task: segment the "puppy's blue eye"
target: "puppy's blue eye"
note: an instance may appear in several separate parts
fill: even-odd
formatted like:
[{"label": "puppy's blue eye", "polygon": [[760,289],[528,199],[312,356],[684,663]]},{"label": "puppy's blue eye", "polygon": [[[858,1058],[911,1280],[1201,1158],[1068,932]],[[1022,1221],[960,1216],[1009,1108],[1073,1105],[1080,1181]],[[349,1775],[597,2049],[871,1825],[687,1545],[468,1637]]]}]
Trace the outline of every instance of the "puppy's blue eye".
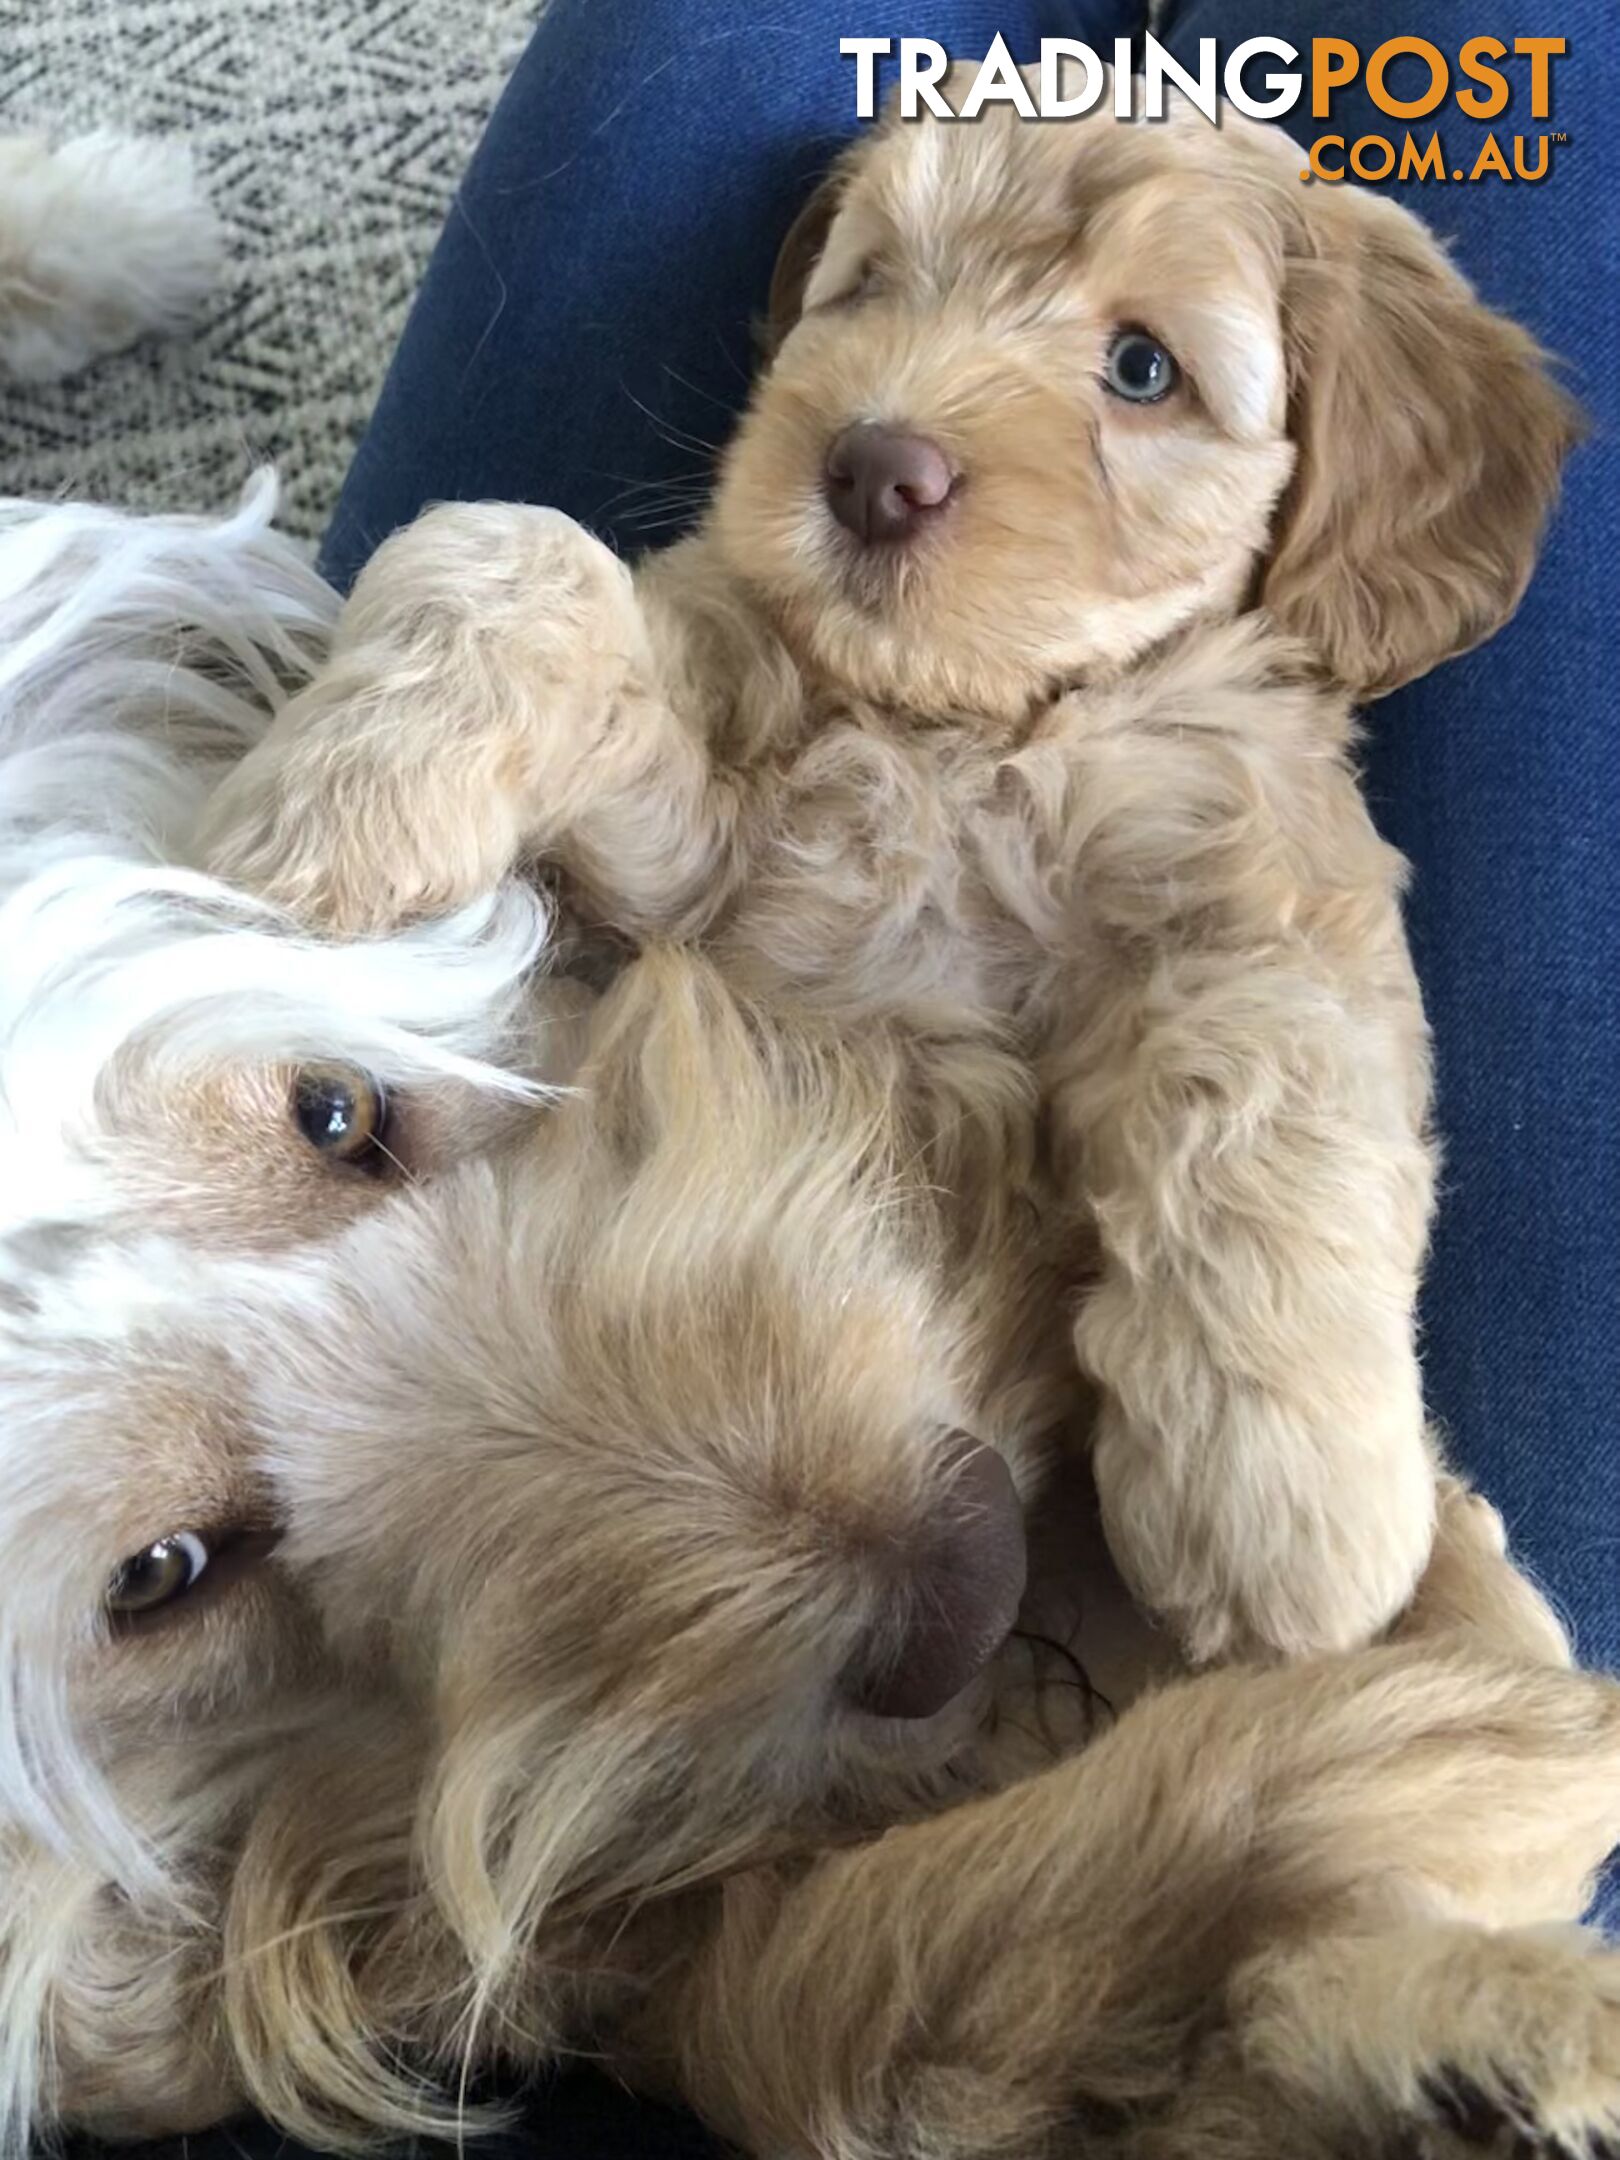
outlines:
[{"label": "puppy's blue eye", "polygon": [[1104,383],[1113,394],[1130,402],[1151,403],[1166,397],[1177,385],[1181,374],[1174,358],[1150,333],[1138,328],[1128,327],[1115,332],[1104,365]]}]

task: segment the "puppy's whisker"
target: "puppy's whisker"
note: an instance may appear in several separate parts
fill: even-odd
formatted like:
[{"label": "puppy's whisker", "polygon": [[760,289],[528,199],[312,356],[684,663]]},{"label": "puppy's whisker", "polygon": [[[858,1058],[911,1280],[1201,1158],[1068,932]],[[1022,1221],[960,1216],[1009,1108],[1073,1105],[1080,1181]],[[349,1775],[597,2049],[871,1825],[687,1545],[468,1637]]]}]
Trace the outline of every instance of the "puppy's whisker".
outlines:
[{"label": "puppy's whisker", "polygon": [[720,444],[680,428],[657,414],[621,380],[619,389],[648,420],[661,438],[675,448],[717,458],[722,448]]},{"label": "puppy's whisker", "polygon": [[688,477],[666,475],[635,477],[611,473],[598,473],[594,477],[623,481],[621,492],[609,499],[615,502],[644,494],[661,495],[674,491],[700,496],[706,499],[712,487],[712,474],[705,465]]},{"label": "puppy's whisker", "polygon": [[698,505],[649,517],[627,515],[623,521],[638,533],[649,535],[680,530],[690,527],[699,515]]},{"label": "puppy's whisker", "polygon": [[745,393],[750,393],[753,387],[751,378],[747,370],[727,346],[722,335],[717,329],[714,333],[714,342],[722,360],[726,366],[737,378]]},{"label": "puppy's whisker", "polygon": [[695,384],[666,362],[663,366],[664,374],[694,395],[703,399],[732,420],[736,419],[736,408],[723,399]]},{"label": "puppy's whisker", "polygon": [[649,487],[634,492],[627,490],[608,499],[607,507],[615,508],[624,507],[633,514],[639,511],[655,512],[662,509],[702,509],[708,501],[709,492],[706,484],[688,486],[666,485],[657,488]]},{"label": "puppy's whisker", "polygon": [[671,513],[691,514],[701,512],[707,504],[708,489],[668,490],[656,494],[649,492],[644,498],[628,498],[623,505],[623,514],[630,518]]}]

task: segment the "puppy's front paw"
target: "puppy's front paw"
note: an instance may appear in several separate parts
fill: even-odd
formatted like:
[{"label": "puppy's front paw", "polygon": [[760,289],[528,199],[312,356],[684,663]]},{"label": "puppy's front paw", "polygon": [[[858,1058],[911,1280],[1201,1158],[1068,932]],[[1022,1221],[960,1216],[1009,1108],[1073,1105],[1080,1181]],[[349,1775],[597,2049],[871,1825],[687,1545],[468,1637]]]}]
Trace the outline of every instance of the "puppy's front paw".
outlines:
[{"label": "puppy's front paw", "polygon": [[371,934],[453,908],[489,890],[513,866],[529,821],[556,808],[609,721],[626,674],[646,659],[630,574],[605,547],[558,512],[498,504],[441,505],[389,539],[361,574],[325,670],[283,709],[266,737],[223,782],[205,814],[196,849],[206,867],[336,934]]},{"label": "puppy's front paw", "polygon": [[510,811],[495,779],[482,789],[477,771],[412,769],[362,736],[346,740],[341,726],[320,725],[272,734],[226,778],[207,807],[197,841],[198,858],[211,873],[286,908],[307,925],[339,937],[383,934],[416,919],[447,911],[492,888],[508,868],[518,845]]},{"label": "puppy's front paw", "polygon": [[1382,1631],[1409,1602],[1429,1553],[1434,1523],[1434,1474],[1420,1435],[1386,1450],[1376,1480],[1336,1461],[1333,1447],[1267,1398],[1257,1397],[1226,1410],[1218,1428],[1180,1445],[1135,1429],[1111,1406],[1100,1417],[1093,1461],[1111,1551],[1137,1599],[1166,1620],[1195,1664],[1244,1657],[1291,1659],[1361,1647]]}]

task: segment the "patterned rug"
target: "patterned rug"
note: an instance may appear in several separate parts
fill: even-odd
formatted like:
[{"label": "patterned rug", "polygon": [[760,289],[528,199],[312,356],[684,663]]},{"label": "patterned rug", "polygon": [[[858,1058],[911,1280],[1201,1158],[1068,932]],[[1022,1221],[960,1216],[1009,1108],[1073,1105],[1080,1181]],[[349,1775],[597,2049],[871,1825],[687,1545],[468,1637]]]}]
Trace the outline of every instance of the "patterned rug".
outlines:
[{"label": "patterned rug", "polygon": [[257,463],[273,458],[284,476],[283,523],[311,539],[321,531],[455,185],[537,12],[537,0],[0,0],[0,129],[74,133],[98,126],[188,136],[233,238],[233,262],[194,338],[121,355],[62,387],[0,386],[0,493],[89,496],[124,505],[169,509],[218,507]]}]

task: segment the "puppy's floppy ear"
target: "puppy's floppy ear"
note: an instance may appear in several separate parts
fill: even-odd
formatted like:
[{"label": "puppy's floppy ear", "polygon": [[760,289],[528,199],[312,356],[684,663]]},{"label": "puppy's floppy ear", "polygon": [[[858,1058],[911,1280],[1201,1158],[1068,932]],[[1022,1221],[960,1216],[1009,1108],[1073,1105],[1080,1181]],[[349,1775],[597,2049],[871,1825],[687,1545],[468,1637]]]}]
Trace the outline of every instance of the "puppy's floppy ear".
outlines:
[{"label": "puppy's floppy ear", "polygon": [[1290,430],[1299,449],[1295,475],[1281,509],[1259,596],[1279,622],[1311,646],[1338,681],[1361,697],[1377,696],[1486,638],[1510,616],[1525,589],[1565,455],[1582,432],[1578,407],[1552,382],[1537,344],[1516,325],[1486,308],[1418,221],[1397,206],[1353,187],[1302,191],[1285,270],[1284,311],[1291,380]]},{"label": "puppy's floppy ear", "polygon": [[771,281],[763,338],[767,356],[773,355],[799,318],[806,288],[821,253],[844,194],[845,174],[837,168],[821,181],[795,218],[779,250]]}]

